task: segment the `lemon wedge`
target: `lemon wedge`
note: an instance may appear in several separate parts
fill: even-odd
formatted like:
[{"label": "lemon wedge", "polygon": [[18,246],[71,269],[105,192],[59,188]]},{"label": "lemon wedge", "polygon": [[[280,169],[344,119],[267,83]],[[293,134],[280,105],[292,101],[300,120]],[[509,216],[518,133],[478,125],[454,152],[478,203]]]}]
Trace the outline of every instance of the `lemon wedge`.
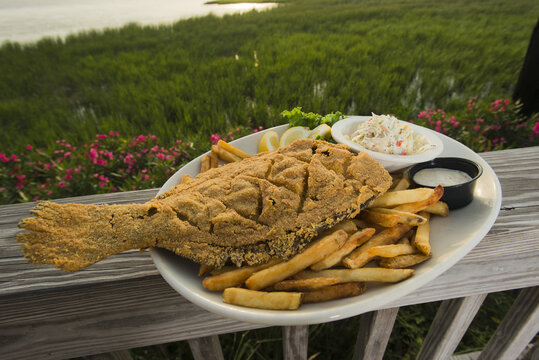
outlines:
[{"label": "lemon wedge", "polygon": [[317,139],[318,135],[321,139],[328,139],[331,135],[331,128],[329,125],[325,124],[321,124],[312,130],[308,136],[308,137],[313,139]]},{"label": "lemon wedge", "polygon": [[288,145],[294,141],[298,139],[305,138],[307,138],[310,133],[310,132],[309,128],[305,127],[298,126],[287,129],[283,134],[280,139],[279,146],[284,146]]},{"label": "lemon wedge", "polygon": [[259,143],[258,148],[258,152],[264,152],[273,150],[279,147],[279,136],[277,132],[273,131],[267,131],[263,136]]}]

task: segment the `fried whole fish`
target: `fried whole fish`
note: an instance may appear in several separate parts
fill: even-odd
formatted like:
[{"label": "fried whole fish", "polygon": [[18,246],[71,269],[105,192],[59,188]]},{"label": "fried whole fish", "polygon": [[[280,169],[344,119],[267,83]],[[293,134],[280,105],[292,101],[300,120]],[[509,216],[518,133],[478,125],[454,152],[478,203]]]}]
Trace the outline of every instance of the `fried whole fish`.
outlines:
[{"label": "fried whole fish", "polygon": [[302,139],[284,147],[201,173],[190,182],[178,185],[144,204],[106,205],[59,204],[51,202],[39,202],[31,212],[35,217],[23,219],[18,226],[29,231],[16,234],[27,261],[39,264],[50,264],[67,271],[77,271],[111,255],[132,249],[152,247],[164,248],[199,263],[219,267],[228,262],[251,265],[263,263],[274,257],[286,259],[300,251],[320,232],[343,220],[354,217],[373,199],[387,191],[391,183],[391,177],[383,167],[366,153],[352,153],[346,146],[308,139]]}]

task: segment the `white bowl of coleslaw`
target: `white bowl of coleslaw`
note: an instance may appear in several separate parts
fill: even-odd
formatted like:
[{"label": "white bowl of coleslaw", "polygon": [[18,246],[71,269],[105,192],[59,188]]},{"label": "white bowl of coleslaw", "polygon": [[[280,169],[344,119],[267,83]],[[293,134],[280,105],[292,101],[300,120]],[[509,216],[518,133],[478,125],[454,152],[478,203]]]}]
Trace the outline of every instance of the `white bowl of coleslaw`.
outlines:
[{"label": "white bowl of coleslaw", "polygon": [[439,156],[443,150],[443,143],[434,131],[405,121],[399,120],[392,116],[371,114],[371,116],[351,116],[339,121],[332,126],[331,133],[334,140],[338,143],[347,145],[355,152],[367,152],[378,161],[390,172],[397,171],[415,164],[431,160]]}]

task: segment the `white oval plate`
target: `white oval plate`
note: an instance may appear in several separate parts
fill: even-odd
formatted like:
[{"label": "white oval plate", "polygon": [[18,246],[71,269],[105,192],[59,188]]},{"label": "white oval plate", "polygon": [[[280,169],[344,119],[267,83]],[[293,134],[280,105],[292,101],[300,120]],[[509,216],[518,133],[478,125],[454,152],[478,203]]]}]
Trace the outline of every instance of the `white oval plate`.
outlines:
[{"label": "white oval plate", "polygon": [[[207,310],[235,320],[269,325],[301,325],[327,322],[346,318],[378,309],[384,305],[408,294],[431,281],[455,264],[479,243],[487,233],[497,218],[501,204],[501,188],[498,178],[490,166],[478,155],[462,144],[446,136],[438,134],[444,145],[444,150],[441,156],[454,156],[468,158],[480,164],[484,170],[483,175],[478,180],[475,190],[475,197],[471,204],[464,208],[452,211],[447,218],[433,216],[431,226],[431,245],[433,256],[430,260],[416,266],[415,274],[410,278],[402,282],[394,284],[382,284],[368,283],[366,292],[360,296],[315,304],[307,304],[294,311],[282,311],[254,309],[222,303],[221,292],[210,292],[202,287],[202,279],[197,276],[199,265],[163,249],[153,248],[149,250],[157,268],[167,282],[186,299]],[[234,140],[231,144],[250,154],[257,153],[259,140],[266,131],[273,130],[281,134],[287,129],[289,125],[283,125]],[[162,193],[179,183],[184,174],[195,176],[199,173],[201,155],[180,169],[163,185],[158,194]]]}]

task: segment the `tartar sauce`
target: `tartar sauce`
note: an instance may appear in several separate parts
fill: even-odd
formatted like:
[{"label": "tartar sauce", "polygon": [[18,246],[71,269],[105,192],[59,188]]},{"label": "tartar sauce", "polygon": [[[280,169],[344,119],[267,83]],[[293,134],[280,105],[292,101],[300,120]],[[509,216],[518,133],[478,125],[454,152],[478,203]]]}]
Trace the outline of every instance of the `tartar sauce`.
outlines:
[{"label": "tartar sauce", "polygon": [[458,170],[449,169],[443,168],[427,168],[419,171],[414,175],[413,180],[417,183],[422,185],[431,186],[436,186],[440,184],[444,186],[452,186],[464,183],[470,181],[472,178],[465,172]]}]

